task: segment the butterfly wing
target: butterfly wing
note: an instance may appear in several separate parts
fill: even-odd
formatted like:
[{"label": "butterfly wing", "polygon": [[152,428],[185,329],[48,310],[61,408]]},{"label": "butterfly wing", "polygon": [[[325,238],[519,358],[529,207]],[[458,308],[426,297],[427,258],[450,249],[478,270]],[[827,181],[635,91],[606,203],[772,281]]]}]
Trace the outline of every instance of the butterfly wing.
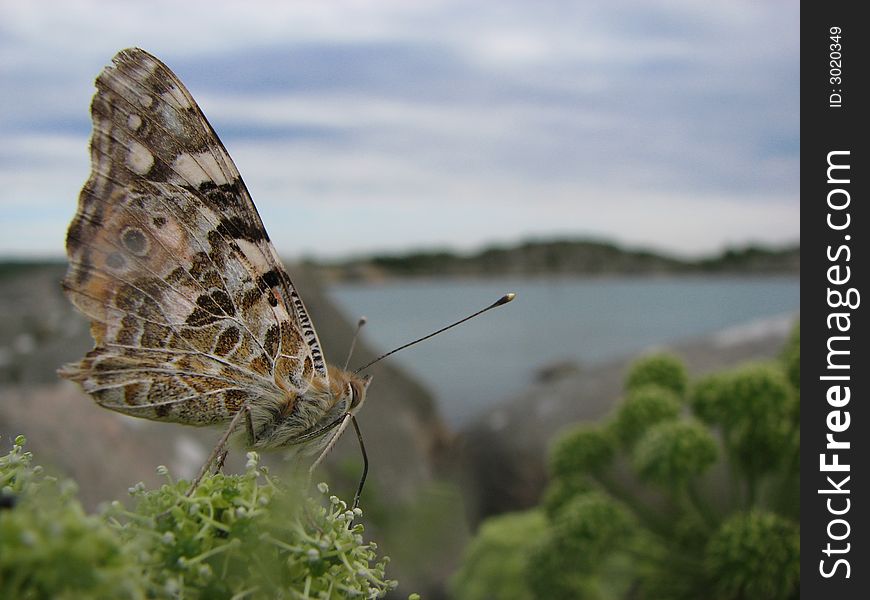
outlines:
[{"label": "butterfly wing", "polygon": [[78,382],[100,405],[136,416],[189,424],[219,423],[232,417],[245,400],[253,399],[289,415],[296,400],[311,384],[328,387],[328,373],[316,333],[300,297],[276,254],[241,177],[219,139],[184,85],[163,63],[143,50],[130,49],[119,52],[96,81],[97,92],[92,103],[93,133],[91,141],[92,172],[80,195],[78,210],[68,230],[67,247],[70,265],[63,285],[71,301],[90,318],[95,347],[81,362],[64,367],[61,374]]}]

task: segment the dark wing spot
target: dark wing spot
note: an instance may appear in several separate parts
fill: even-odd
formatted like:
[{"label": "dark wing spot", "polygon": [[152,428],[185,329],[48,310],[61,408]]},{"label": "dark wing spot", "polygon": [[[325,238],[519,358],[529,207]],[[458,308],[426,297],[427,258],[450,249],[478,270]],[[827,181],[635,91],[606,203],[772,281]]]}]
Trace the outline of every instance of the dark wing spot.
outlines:
[{"label": "dark wing spot", "polygon": [[91,252],[89,248],[84,248],[81,253],[81,257],[79,260],[80,265],[75,268],[75,282],[80,285],[84,284],[90,277],[90,268],[92,265],[91,256]]},{"label": "dark wing spot", "polygon": [[200,282],[205,286],[208,287],[221,287],[223,284],[220,274],[214,269],[210,269],[201,274]]},{"label": "dark wing spot", "polygon": [[151,168],[147,174],[149,181],[156,182],[164,182],[169,181],[174,173],[170,167],[160,160],[155,160]]},{"label": "dark wing spot", "polygon": [[270,357],[274,358],[277,354],[278,350],[280,330],[277,324],[273,324],[267,330],[264,341],[264,348]]},{"label": "dark wing spot", "polygon": [[193,310],[188,316],[185,322],[189,325],[195,327],[199,327],[211,324],[221,319],[215,312],[217,312],[217,307],[211,297],[204,295],[200,295],[197,300],[198,307]]},{"label": "dark wing spot", "polygon": [[202,294],[196,298],[197,308],[192,311],[186,320],[186,324],[196,327],[207,325],[215,322],[221,319],[225,315],[230,316],[235,315],[235,308],[229,296],[222,290],[215,290],[208,294]]},{"label": "dark wing spot", "polygon": [[118,330],[114,341],[119,344],[131,346],[134,346],[138,344],[137,338],[139,334],[139,322],[137,318],[127,313],[121,320],[121,326]]},{"label": "dark wing spot", "polygon": [[193,327],[202,327],[213,323],[219,320],[219,318],[198,307],[186,318],[185,323]]},{"label": "dark wing spot", "polygon": [[260,281],[270,288],[278,286],[280,282],[280,275],[276,269],[273,269],[260,276]]},{"label": "dark wing spot", "polygon": [[125,248],[135,255],[141,256],[147,253],[148,249],[148,241],[143,233],[140,229],[129,227],[122,232],[122,242]]},{"label": "dark wing spot", "polygon": [[244,292],[241,299],[240,303],[243,309],[249,309],[255,305],[259,299],[263,294],[262,290],[258,288],[252,288]]},{"label": "dark wing spot", "polygon": [[241,214],[246,212],[249,200],[244,197],[241,191],[239,180],[219,185],[212,181],[206,181],[201,183],[196,191],[207,203],[218,209],[219,212],[226,214]]},{"label": "dark wing spot", "polygon": [[192,276],[198,280],[196,281],[201,281],[204,272],[209,269],[210,265],[211,265],[209,257],[205,252],[198,252],[192,257],[191,266],[189,270]]},{"label": "dark wing spot", "polygon": [[118,252],[113,252],[107,256],[105,263],[108,268],[115,270],[122,269],[126,264],[126,260],[122,254]]},{"label": "dark wing spot", "polygon": [[[258,285],[262,286],[264,285],[271,289],[279,285],[280,281],[281,281],[279,272],[275,269],[271,269],[271,270],[262,275],[258,279]],[[268,294],[267,299],[270,305],[274,307],[278,305],[278,300],[274,294]]]},{"label": "dark wing spot", "polygon": [[162,227],[166,224],[167,220],[165,217],[161,216],[157,216],[152,219],[152,221],[155,227],[161,228]]},{"label": "dark wing spot", "polygon": [[263,354],[261,354],[249,362],[249,365],[251,369],[260,374],[264,375],[268,374],[271,369],[271,361]]},{"label": "dark wing spot", "polygon": [[151,321],[146,321],[140,341],[141,346],[149,348],[161,348],[165,346],[165,342],[172,332],[170,328]]},{"label": "dark wing spot", "polygon": [[227,355],[237,344],[240,338],[240,333],[237,327],[229,327],[220,334],[215,347],[215,353],[221,356]]},{"label": "dark wing spot", "polygon": [[235,315],[235,308],[229,295],[224,290],[216,290],[211,293],[211,297],[215,304],[220,307],[224,314],[231,316]]},{"label": "dark wing spot", "polygon": [[218,226],[217,231],[223,236],[229,239],[244,239],[250,242],[268,241],[268,236],[263,228],[259,223],[236,216],[222,218]]},{"label": "dark wing spot", "polygon": [[128,284],[124,284],[119,287],[115,293],[114,302],[115,306],[120,309],[126,311],[134,311],[137,305],[137,298],[138,294],[137,290]]},{"label": "dark wing spot", "polygon": [[169,284],[175,284],[181,282],[186,282],[188,279],[188,273],[181,267],[176,267],[166,278],[166,282]]},{"label": "dark wing spot", "polygon": [[143,385],[138,382],[125,385],[124,388],[124,402],[129,405],[135,405],[139,403],[138,399],[143,390]]}]

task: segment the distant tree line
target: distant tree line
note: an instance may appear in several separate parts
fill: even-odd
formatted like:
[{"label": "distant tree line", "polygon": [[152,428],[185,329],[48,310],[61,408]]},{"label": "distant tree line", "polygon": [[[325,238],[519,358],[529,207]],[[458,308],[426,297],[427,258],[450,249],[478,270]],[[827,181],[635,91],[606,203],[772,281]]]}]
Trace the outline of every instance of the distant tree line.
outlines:
[{"label": "distant tree line", "polygon": [[346,280],[371,280],[396,277],[522,275],[617,275],[726,273],[741,274],[798,274],[800,269],[800,249],[798,245],[781,248],[754,246],[727,249],[713,256],[697,258],[680,258],[642,249],[631,249],[607,242],[583,240],[527,241],[515,246],[494,246],[475,253],[462,254],[445,250],[418,251],[401,254],[381,254],[327,263],[313,263],[332,278]]}]

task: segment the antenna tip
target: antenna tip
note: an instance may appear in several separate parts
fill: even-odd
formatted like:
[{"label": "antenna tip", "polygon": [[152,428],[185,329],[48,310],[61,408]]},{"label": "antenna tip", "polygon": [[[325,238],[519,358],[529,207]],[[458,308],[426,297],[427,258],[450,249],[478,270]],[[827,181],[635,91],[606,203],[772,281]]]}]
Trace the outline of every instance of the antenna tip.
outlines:
[{"label": "antenna tip", "polygon": [[367,322],[367,317],[363,316],[361,316],[358,321],[358,327],[360,327],[364,326]]},{"label": "antenna tip", "polygon": [[513,292],[509,292],[503,296],[496,302],[494,306],[500,306],[507,303],[511,302],[517,295]]}]

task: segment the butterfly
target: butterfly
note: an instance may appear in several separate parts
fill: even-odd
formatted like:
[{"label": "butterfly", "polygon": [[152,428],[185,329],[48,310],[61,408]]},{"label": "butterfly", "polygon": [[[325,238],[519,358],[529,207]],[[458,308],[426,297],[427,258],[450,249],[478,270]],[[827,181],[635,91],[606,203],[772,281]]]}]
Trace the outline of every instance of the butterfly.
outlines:
[{"label": "butterfly", "polygon": [[197,426],[227,424],[225,433],[193,485],[197,483],[244,418],[247,445],[255,450],[296,446],[321,460],[351,421],[362,406],[371,379],[328,364],[306,307],[279,259],[237,168],[196,102],[179,78],[161,61],[139,48],[121,50],[97,78],[91,109],[93,129],[90,145],[92,171],[80,194],[78,206],[65,240],[70,265],[62,285],[70,301],[90,319],[95,346],[84,358],[61,369],[60,375],[78,383],[100,406],[132,416]]}]

